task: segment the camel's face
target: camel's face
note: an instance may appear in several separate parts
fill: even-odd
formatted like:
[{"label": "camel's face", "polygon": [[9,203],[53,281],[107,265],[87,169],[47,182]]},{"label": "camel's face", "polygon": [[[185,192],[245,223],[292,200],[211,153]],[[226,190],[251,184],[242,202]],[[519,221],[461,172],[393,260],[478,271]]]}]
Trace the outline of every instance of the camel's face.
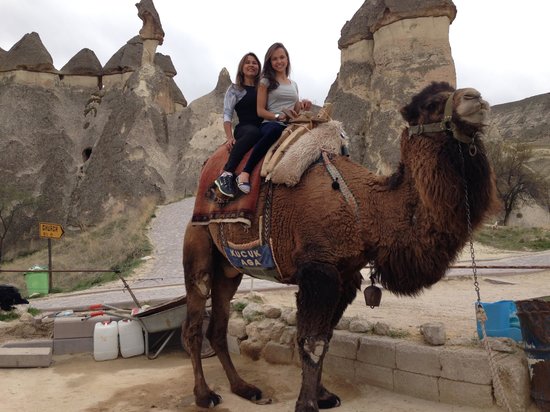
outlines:
[{"label": "camel's face", "polygon": [[487,125],[490,108],[489,103],[482,99],[481,94],[475,89],[471,88],[457,89],[454,96],[455,112],[462,121],[474,125],[479,125],[483,126]]}]

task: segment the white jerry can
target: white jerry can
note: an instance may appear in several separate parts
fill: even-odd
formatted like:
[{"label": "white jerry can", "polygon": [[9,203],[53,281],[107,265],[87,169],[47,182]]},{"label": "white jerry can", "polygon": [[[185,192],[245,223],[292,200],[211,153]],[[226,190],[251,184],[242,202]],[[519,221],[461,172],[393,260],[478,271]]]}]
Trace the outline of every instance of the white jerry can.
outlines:
[{"label": "white jerry can", "polygon": [[144,335],[141,326],[138,321],[125,319],[118,321],[118,329],[120,345],[120,350],[122,357],[126,358],[143,354],[144,352]]},{"label": "white jerry can", "polygon": [[96,361],[100,361],[116,359],[118,356],[118,326],[116,321],[110,322],[99,322],[95,324],[93,338],[94,354],[94,358]]}]

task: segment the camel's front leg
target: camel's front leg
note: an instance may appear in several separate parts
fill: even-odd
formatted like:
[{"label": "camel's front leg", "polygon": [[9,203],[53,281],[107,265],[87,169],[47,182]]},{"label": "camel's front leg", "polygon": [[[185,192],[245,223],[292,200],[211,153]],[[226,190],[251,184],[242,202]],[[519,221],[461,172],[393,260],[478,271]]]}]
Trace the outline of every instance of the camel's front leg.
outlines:
[{"label": "camel's front leg", "polygon": [[192,362],[195,383],[194,388],[195,401],[198,406],[207,408],[215,406],[221,402],[221,396],[210,389],[206,382],[202,366],[201,353],[203,335],[202,330],[206,302],[210,294],[213,275],[213,244],[207,228],[203,226],[193,226],[189,224],[186,230],[183,247],[183,261],[187,299],[187,316],[182,329],[183,338]]},{"label": "camel's front leg", "polygon": [[255,386],[248,383],[241,378],[236,370],[229,354],[227,340],[227,332],[230,309],[230,302],[234,295],[242,279],[242,274],[228,264],[220,254],[216,253],[217,257],[216,259],[219,263],[215,272],[212,290],[212,315],[210,324],[207,332],[207,336],[219,359],[225,371],[231,386],[231,391],[239,396],[252,401],[261,399],[262,393],[260,389]]},{"label": "camel's front leg", "polygon": [[[319,263],[309,263],[300,267],[297,277],[299,289],[297,296],[297,340],[302,366],[302,385],[295,409],[296,412],[307,412],[319,410],[318,400],[323,400],[322,408],[339,406],[339,398],[325,390],[321,383],[322,366],[332,333],[334,316],[341,298],[341,283],[335,266]],[[331,399],[322,399],[326,397]]]}]

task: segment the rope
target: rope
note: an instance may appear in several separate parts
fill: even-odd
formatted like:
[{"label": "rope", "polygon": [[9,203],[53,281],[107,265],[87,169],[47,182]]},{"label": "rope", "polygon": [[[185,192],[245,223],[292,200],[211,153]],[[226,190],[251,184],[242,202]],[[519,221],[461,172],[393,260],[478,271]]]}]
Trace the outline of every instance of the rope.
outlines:
[{"label": "rope", "polygon": [[[482,333],[482,343],[487,352],[489,363],[495,391],[503,401],[505,409],[510,412],[513,412],[499,376],[494,353],[491,349],[490,343],[487,337],[485,325],[487,320],[487,316],[482,304],[480,294],[480,289],[478,280],[474,246],[473,241],[473,230],[471,222],[471,213],[469,201],[468,188],[467,180],[465,174],[465,167],[464,158],[462,150],[462,145],[459,143],[458,145],[461,163],[461,170],[463,182],[466,213],[470,252],[472,261],[472,269],[474,281],[474,287],[477,295],[476,310],[476,319],[480,322]],[[474,155],[470,150],[470,156]]]}]

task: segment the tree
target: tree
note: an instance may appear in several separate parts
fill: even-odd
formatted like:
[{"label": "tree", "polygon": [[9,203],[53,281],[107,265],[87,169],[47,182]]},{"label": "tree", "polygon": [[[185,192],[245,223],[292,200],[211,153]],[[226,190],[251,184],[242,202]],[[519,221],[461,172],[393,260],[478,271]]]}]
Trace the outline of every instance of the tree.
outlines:
[{"label": "tree", "polygon": [[33,205],[34,201],[30,196],[20,191],[9,186],[2,186],[0,189],[0,264],[3,260],[4,241],[19,216],[29,207]]},{"label": "tree", "polygon": [[506,226],[512,212],[522,203],[529,204],[537,200],[544,202],[548,185],[543,176],[529,167],[528,163],[533,160],[533,151],[527,144],[519,142],[507,143],[500,141],[491,141],[487,143],[487,151],[495,172],[497,180],[497,189],[498,195],[503,204],[504,212],[503,222]]}]

